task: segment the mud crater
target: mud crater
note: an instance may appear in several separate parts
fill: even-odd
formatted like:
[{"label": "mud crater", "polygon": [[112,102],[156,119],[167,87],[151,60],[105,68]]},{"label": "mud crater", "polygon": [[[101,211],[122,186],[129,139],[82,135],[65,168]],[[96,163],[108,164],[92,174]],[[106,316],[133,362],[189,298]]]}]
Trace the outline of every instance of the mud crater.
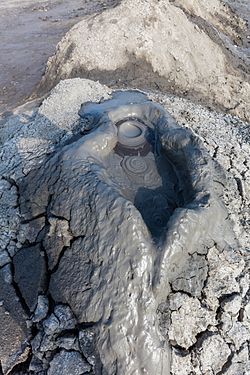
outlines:
[{"label": "mud crater", "polygon": [[183,200],[175,170],[159,145],[159,141],[151,123],[145,123],[139,118],[128,117],[115,124],[118,130],[117,136],[118,140],[116,147],[106,161],[106,168],[112,179],[120,188],[125,198],[130,200],[140,212],[144,221],[152,235],[153,239],[157,242],[166,230],[166,226],[169,219],[175,208],[183,205]]}]

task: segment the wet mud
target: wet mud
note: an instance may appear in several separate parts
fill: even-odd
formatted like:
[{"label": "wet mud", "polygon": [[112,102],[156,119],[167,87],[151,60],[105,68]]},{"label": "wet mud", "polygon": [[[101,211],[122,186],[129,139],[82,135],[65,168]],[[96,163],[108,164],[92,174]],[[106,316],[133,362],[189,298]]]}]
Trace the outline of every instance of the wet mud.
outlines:
[{"label": "wet mud", "polygon": [[[23,365],[28,370],[37,373],[48,370],[49,375],[65,355],[74,368],[78,353],[82,355],[82,367],[97,374],[170,374],[170,350],[167,337],[163,333],[158,313],[159,305],[166,300],[171,290],[170,285],[180,273],[190,254],[206,254],[215,243],[224,248],[228,246],[231,239],[231,229],[226,221],[227,213],[220,199],[220,189],[214,181],[215,174],[219,180],[215,166],[198,138],[189,130],[182,127],[159,105],[150,101],[147,96],[138,91],[114,92],[112,99],[95,103],[84,103],[79,112],[80,120],[74,137],[58,149],[38,167],[17,182],[21,220],[29,227],[29,234],[35,233],[33,240],[29,235],[14,257],[14,284],[19,293],[24,311],[32,320],[32,335],[25,338],[32,343]],[[17,359],[9,358],[7,350],[2,357],[2,372],[6,373],[17,364]],[[63,337],[69,343],[62,346],[67,351],[62,351],[59,342]],[[35,262],[35,270],[30,267],[27,274],[26,267]],[[24,346],[22,337],[17,345]]]}]

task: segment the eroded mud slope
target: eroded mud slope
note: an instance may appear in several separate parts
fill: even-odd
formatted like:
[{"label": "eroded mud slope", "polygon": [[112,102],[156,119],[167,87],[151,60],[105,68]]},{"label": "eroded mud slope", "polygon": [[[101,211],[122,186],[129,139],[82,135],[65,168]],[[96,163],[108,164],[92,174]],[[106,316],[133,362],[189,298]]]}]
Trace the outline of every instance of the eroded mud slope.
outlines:
[{"label": "eroded mud slope", "polygon": [[1,0],[0,5],[0,46],[1,50],[0,57],[0,113],[6,111],[10,111],[19,104],[24,102],[26,98],[30,96],[35,87],[41,79],[44,72],[47,60],[55,51],[56,45],[68,30],[77,22],[87,15],[100,12],[109,7],[116,5],[119,1],[109,0],[105,1],[97,0],[68,0],[64,1],[58,0],[27,0],[23,1],[15,0]]},{"label": "eroded mud slope", "polygon": [[249,119],[250,91],[249,80],[248,31],[247,22],[236,13],[222,0],[214,0],[209,2],[188,0],[182,1],[142,1],[124,0],[117,8],[107,10],[100,15],[87,17],[69,31],[59,44],[56,53],[48,62],[46,72],[40,86],[39,92],[44,93],[51,89],[61,78],[76,77],[84,77],[98,80],[113,87],[124,87],[149,88],[166,92],[174,92],[218,109],[237,114],[244,119]]}]

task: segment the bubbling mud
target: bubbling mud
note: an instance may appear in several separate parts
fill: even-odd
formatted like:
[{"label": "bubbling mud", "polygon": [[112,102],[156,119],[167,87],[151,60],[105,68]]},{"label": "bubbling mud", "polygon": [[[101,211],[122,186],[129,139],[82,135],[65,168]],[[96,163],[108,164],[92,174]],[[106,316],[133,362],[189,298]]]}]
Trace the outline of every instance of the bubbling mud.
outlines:
[{"label": "bubbling mud", "polygon": [[[139,136],[142,134],[142,129],[140,129],[140,127],[138,123],[132,120],[132,121],[126,120],[128,121],[123,122],[119,127],[118,133],[119,137],[119,142],[123,144],[125,140],[125,144],[129,144],[128,139],[132,138],[132,139],[137,141]],[[123,143],[122,141],[123,139]]]},{"label": "bubbling mud", "polygon": [[141,120],[133,118],[128,118],[123,120],[119,121],[115,124],[117,128],[118,132],[117,134],[118,140],[116,147],[116,152],[122,156],[125,155],[144,155],[149,152],[150,148],[150,144],[147,140],[148,130],[147,125],[142,122]]},{"label": "bubbling mud", "polygon": [[[140,121],[128,120],[118,125],[118,142],[116,148],[118,155],[113,160],[109,159],[110,167],[106,165],[111,177],[122,187],[124,196],[132,201],[135,206],[140,212],[144,221],[156,242],[159,239],[166,228],[167,222],[174,210],[180,204],[181,200],[177,191],[178,187],[177,178],[167,158],[163,156],[161,152],[157,153],[152,130]],[[116,174],[119,167],[121,168],[121,173],[124,177],[124,181],[130,181],[124,186],[120,179],[116,181]],[[117,166],[113,169],[115,163]]]}]

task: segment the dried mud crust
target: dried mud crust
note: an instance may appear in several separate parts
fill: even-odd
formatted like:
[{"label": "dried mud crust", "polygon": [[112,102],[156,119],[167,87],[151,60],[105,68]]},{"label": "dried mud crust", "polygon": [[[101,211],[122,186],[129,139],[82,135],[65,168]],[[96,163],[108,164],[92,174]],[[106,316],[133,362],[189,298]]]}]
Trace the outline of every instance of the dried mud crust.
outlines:
[{"label": "dried mud crust", "polygon": [[[249,235],[250,223],[249,219],[250,193],[248,185],[249,177],[249,159],[247,155],[250,143],[249,132],[249,125],[241,126],[241,121],[234,119],[233,124],[227,123],[230,128],[221,126],[214,120],[206,125],[202,124],[203,113],[194,113],[192,105],[187,106],[185,110],[178,111],[173,104],[173,115],[181,123],[187,123],[202,138],[214,159],[218,161],[225,173],[225,180],[223,184],[223,198],[229,213],[228,219],[234,222],[234,231],[239,241],[239,247],[233,251],[226,249],[218,249],[216,245],[204,256],[197,254],[186,263],[186,268],[176,281],[172,285],[172,292],[167,303],[160,311],[166,319],[166,327],[173,350],[172,375],[190,374],[247,374],[250,370],[250,361],[248,341],[250,336],[249,315],[248,311],[250,299],[249,290]],[[170,100],[162,99],[166,106],[171,106]],[[225,130],[227,133],[225,140]],[[166,315],[166,306],[168,310]]]},{"label": "dried mud crust", "polygon": [[[82,231],[96,224],[92,221],[85,226],[75,226],[76,234],[70,228],[71,216],[53,214],[53,199],[49,198],[49,217],[42,212],[32,212],[32,218],[20,219],[23,193],[18,184],[46,158],[46,154],[53,152],[55,145],[63,145],[79,132],[78,110],[82,102],[97,100],[109,97],[110,89],[94,82],[77,79],[60,83],[35,114],[20,128],[22,118],[13,116],[5,125],[1,150],[1,183],[0,198],[1,220],[1,275],[6,291],[0,302],[4,320],[11,319],[1,339],[5,338],[13,343],[14,353],[1,353],[1,365],[5,373],[15,365],[11,373],[16,374],[42,373],[57,374],[57,368],[63,375],[70,368],[73,374],[96,373],[100,370],[92,358],[99,358],[96,349],[96,334],[95,319],[82,322],[65,301],[54,301],[50,293],[44,293],[49,284],[49,278],[59,272],[61,260],[71,248],[73,258],[84,240]],[[181,99],[151,93],[151,98],[165,107],[178,122],[193,129],[203,140],[212,158],[219,163],[225,174],[224,181],[220,170],[214,179],[221,188],[217,192],[225,202],[228,212],[227,222],[232,220],[238,245],[230,247],[225,244],[212,243],[188,254],[181,270],[171,281],[168,299],[160,303],[158,311],[161,333],[170,342],[172,349],[172,374],[241,374],[249,372],[249,353],[248,349],[249,329],[249,182],[249,127],[237,118],[214,113]],[[53,264],[48,257],[43,256],[45,248],[41,248],[41,255],[36,264],[45,262],[49,270],[45,282],[37,274],[32,286],[38,297],[32,301],[26,297],[15,271],[15,263],[24,266],[16,260],[30,249],[35,258],[37,253],[36,244],[40,244],[46,231],[48,240],[44,247],[58,249],[58,255]],[[54,187],[57,181],[63,194],[70,195],[65,187],[64,179],[57,174],[57,164],[49,182]],[[18,319],[11,312],[16,308],[6,304],[7,295],[16,295],[19,308]],[[11,337],[11,321],[20,328],[20,336]],[[39,180],[36,188],[43,189],[43,182]],[[67,205],[63,204],[59,210],[67,212]],[[23,274],[29,281],[29,274],[26,270]],[[79,284],[74,284],[76,296]],[[24,337],[25,344],[18,348]],[[76,214],[75,223],[81,218]],[[233,231],[231,241],[235,244]],[[86,184],[92,179],[89,174]],[[46,193],[38,196],[47,197]]]}]

